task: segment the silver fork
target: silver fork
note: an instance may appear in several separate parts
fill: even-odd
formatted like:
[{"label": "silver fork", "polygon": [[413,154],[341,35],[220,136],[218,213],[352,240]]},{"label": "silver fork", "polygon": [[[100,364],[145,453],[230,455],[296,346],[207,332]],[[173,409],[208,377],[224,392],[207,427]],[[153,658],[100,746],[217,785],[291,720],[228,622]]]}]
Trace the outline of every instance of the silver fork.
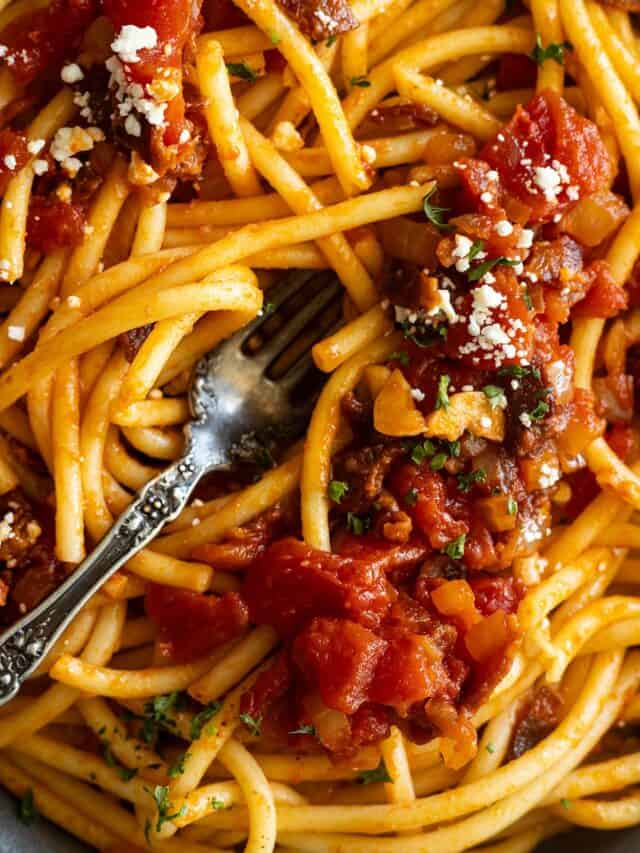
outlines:
[{"label": "silver fork", "polygon": [[[39,666],[63,631],[84,604],[114,572],[156,536],[165,524],[175,519],[184,508],[195,486],[206,473],[228,467],[237,457],[244,458],[267,443],[295,439],[301,435],[309,419],[315,396],[310,393],[294,395],[313,367],[309,346],[323,334],[323,320],[342,290],[333,273],[315,274],[297,271],[267,292],[272,308],[198,361],[189,397],[192,417],[185,429],[185,452],[181,458],[147,484],[105,537],[64,583],[37,607],[0,636],[0,706],[15,695],[26,678]],[[310,332],[307,349],[277,379],[269,378],[272,367],[301,334]],[[291,300],[304,298],[312,283],[317,289],[300,308],[269,337],[268,329]],[[267,341],[252,354],[246,351],[260,334]]]}]

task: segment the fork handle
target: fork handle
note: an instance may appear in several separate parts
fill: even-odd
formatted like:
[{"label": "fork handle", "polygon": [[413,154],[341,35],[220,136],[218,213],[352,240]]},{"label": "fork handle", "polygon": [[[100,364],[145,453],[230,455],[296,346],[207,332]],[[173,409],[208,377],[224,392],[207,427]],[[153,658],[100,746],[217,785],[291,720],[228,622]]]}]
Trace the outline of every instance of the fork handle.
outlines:
[{"label": "fork handle", "polygon": [[23,682],[42,662],[65,628],[86,602],[110,576],[154,537],[166,523],[176,518],[185,506],[192,491],[209,466],[198,465],[194,452],[187,454],[146,485],[135,500],[118,519],[96,548],[76,569],[64,583],[31,612],[0,636],[0,707],[15,696]]}]

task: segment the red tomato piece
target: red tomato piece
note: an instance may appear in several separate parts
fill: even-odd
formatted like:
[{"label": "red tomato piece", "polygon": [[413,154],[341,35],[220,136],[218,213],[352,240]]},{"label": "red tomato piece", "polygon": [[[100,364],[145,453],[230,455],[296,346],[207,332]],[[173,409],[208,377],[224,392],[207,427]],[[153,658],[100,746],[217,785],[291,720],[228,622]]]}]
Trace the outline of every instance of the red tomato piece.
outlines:
[{"label": "red tomato piece", "polygon": [[6,45],[9,49],[3,61],[9,67],[15,78],[25,85],[49,71],[55,72],[61,67],[66,57],[73,55],[86,28],[98,12],[99,5],[97,0],[54,0],[47,8],[31,13],[27,13],[12,21],[0,34],[0,43]]},{"label": "red tomato piece", "polygon": [[572,312],[573,316],[582,316],[606,318],[610,318],[627,309],[629,299],[627,293],[612,277],[608,264],[604,261],[596,261],[590,267],[588,271],[594,275],[594,282],[583,299],[575,305]]},{"label": "red tomato piece", "polygon": [[370,691],[372,701],[396,707],[401,712],[416,702],[422,702],[445,691],[449,685],[449,678],[443,665],[441,652],[431,639],[423,635],[411,634],[399,634],[392,638],[376,671],[375,678]]},{"label": "red tomato piece", "polygon": [[511,576],[473,576],[468,579],[474,594],[476,608],[485,616],[489,616],[497,610],[501,610],[508,614],[512,614],[516,612],[520,601],[523,596],[524,590],[517,580]]},{"label": "red tomato piece", "polygon": [[151,583],[146,586],[145,608],[148,616],[157,625],[162,652],[169,659],[176,662],[187,662],[209,654],[215,648],[239,635],[248,626],[248,609],[239,594],[234,592],[226,593],[221,597],[200,594],[182,589]]},{"label": "red tomato piece", "polygon": [[264,716],[273,703],[285,695],[292,682],[292,673],[288,654],[282,650],[277,656],[269,668],[260,673],[251,689],[241,697],[241,712],[249,714],[256,719]]},{"label": "red tomato piece", "polygon": [[515,89],[524,89],[535,88],[538,71],[537,63],[528,56],[521,54],[505,54],[499,61],[496,76],[496,91],[511,91]]},{"label": "red tomato piece", "polygon": [[248,604],[252,622],[273,625],[281,636],[290,636],[300,630],[311,617],[318,616],[349,618],[371,628],[377,628],[397,594],[387,581],[383,569],[379,563],[339,555],[314,549],[292,538],[287,538],[272,544],[250,567],[243,585],[242,595]]},{"label": "red tomato piece", "polygon": [[[504,192],[530,208],[532,221],[547,221],[572,200],[567,192],[568,187],[575,187],[581,196],[607,187],[612,173],[611,161],[595,123],[580,116],[562,97],[548,90],[535,96],[526,107],[520,107],[511,121],[479,154],[499,175]],[[560,179],[557,196],[549,189],[549,199],[545,195],[545,176],[537,173],[536,169],[553,170]]]},{"label": "red tomato piece", "polygon": [[368,691],[378,664],[387,647],[387,643],[372,631],[354,622],[342,619],[314,618],[297,637],[293,645],[293,659],[307,680],[318,687],[323,702],[329,707],[347,714],[353,714],[368,698]]},{"label": "red tomato piece", "polygon": [[75,246],[82,242],[86,217],[83,209],[80,205],[64,203],[55,198],[47,198],[40,196],[32,196],[29,208],[27,228],[27,238],[30,247],[46,253],[51,252],[59,248]]}]

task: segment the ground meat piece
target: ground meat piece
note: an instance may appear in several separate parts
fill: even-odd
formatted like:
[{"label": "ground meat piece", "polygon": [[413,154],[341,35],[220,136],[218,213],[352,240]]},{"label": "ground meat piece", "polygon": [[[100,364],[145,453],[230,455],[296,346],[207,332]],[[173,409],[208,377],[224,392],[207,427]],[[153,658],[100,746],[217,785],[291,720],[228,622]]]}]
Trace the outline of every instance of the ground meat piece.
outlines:
[{"label": "ground meat piece", "polygon": [[121,334],[118,339],[120,344],[124,350],[125,356],[128,362],[132,362],[140,349],[142,345],[153,329],[153,324],[146,324],[146,325],[135,328]]},{"label": "ground meat piece", "polygon": [[508,755],[508,761],[518,758],[534,747],[550,734],[556,727],[559,721],[562,704],[560,696],[548,686],[542,686],[537,690],[532,698],[522,710],[515,727]]},{"label": "ground meat piece", "polygon": [[77,246],[82,240],[84,235],[85,215],[84,209],[80,205],[63,202],[55,198],[48,198],[34,195],[31,199],[27,227],[27,238],[28,244],[31,248],[47,253],[52,252],[59,248]]},{"label": "ground meat piece", "polygon": [[404,454],[402,446],[398,443],[388,445],[377,444],[354,451],[350,449],[335,460],[333,470],[333,479],[346,482],[349,487],[336,509],[344,512],[366,512],[381,494],[384,479],[395,461]]},{"label": "ground meat piece", "polygon": [[428,106],[415,103],[400,103],[386,106],[382,104],[371,111],[368,117],[371,121],[386,131],[392,130],[396,132],[407,131],[423,127],[434,127],[440,119],[438,114]]},{"label": "ground meat piece", "polygon": [[279,0],[279,5],[295,22],[303,34],[314,40],[323,40],[356,28],[359,24],[346,0]]}]

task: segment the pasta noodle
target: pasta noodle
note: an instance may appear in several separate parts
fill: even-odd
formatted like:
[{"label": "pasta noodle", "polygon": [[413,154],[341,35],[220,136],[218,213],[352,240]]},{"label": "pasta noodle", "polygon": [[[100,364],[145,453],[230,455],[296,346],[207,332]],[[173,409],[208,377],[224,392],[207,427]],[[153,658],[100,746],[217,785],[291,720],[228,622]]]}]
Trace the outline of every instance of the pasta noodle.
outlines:
[{"label": "pasta noodle", "polygon": [[[6,628],[45,598],[104,537],[138,491],[183,452],[193,370],[199,359],[259,315],[265,321],[245,344],[247,359],[333,277],[344,286],[340,319],[337,305],[302,333],[268,374],[313,367],[317,394],[304,440],[288,447],[279,437],[208,476],[181,515],[110,578],[75,617],[23,691],[0,711],[0,784],[19,799],[24,820],[43,814],[95,849],[272,853],[523,853],[577,825],[602,831],[640,825],[640,757],[632,728],[640,719],[640,427],[640,165],[640,29],[628,3],[605,0],[303,0],[139,0],[0,0],[0,616]],[[292,270],[307,270],[304,287],[272,315],[270,288]]]}]

